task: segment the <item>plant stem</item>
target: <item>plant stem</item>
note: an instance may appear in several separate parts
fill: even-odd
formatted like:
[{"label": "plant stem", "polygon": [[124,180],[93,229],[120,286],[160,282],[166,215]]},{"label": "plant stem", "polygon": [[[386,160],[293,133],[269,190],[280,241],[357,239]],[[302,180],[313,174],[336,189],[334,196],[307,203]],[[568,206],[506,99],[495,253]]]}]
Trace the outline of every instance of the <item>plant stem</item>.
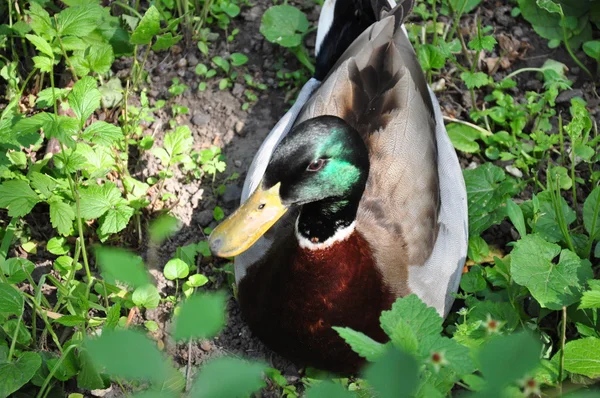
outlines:
[{"label": "plant stem", "polygon": [[[0,246],[0,263],[4,262],[8,254],[8,250],[11,242],[14,235],[17,218],[13,217],[6,228],[4,237]],[[0,275],[4,276],[3,273],[0,272]]]},{"label": "plant stem", "polygon": [[561,349],[560,353],[559,372],[558,379],[559,385],[558,384],[559,391],[559,396],[563,395],[562,394],[562,383],[564,367],[564,353],[566,338],[566,325],[567,317],[566,306],[562,306],[562,320],[561,343]]},{"label": "plant stem", "polygon": [[44,382],[41,387],[36,398],[41,398],[45,395],[43,394],[47,387],[49,383],[52,379],[57,370],[70,352],[70,351],[76,347],[76,345],[74,344],[68,347],[63,353],[58,361],[57,361],[55,365],[50,371]]},{"label": "plant stem", "polygon": [[[563,38],[565,45],[566,48],[568,52],[571,57],[580,68],[585,71],[588,76],[593,80],[594,78],[593,74],[589,71],[585,65],[581,62],[573,52],[569,43],[566,27],[564,23],[561,23],[562,27],[563,34]],[[562,22],[564,22],[564,17],[562,14],[561,17]]]},{"label": "plant stem", "polygon": [[18,318],[15,330],[13,335],[12,338],[11,344],[8,355],[7,360],[9,363],[12,362],[12,355],[13,357],[15,347],[19,332],[22,319],[24,312],[24,308],[22,308],[22,310]]}]

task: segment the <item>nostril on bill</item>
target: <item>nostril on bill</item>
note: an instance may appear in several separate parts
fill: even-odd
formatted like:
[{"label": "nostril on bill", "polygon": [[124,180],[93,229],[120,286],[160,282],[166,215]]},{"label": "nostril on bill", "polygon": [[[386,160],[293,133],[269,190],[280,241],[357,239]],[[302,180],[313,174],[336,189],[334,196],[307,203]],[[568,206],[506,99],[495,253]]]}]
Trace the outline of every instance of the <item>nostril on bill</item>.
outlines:
[{"label": "nostril on bill", "polygon": [[221,248],[223,243],[223,239],[221,238],[215,238],[209,240],[209,247],[213,255],[217,255]]}]

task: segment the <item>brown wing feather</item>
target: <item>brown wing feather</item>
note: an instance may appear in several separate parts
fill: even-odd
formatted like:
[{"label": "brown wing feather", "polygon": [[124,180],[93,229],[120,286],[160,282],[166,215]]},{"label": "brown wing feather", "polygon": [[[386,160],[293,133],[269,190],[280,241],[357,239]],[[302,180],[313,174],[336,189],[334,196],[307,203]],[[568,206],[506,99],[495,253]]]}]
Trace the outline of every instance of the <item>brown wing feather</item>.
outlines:
[{"label": "brown wing feather", "polygon": [[[430,255],[436,239],[440,199],[434,117],[426,82],[414,52],[402,30],[397,27],[395,14],[378,22],[360,36],[345,53],[334,71],[305,106],[296,123],[321,115],[335,115],[341,117],[360,132],[369,149],[371,164],[369,178],[357,214],[357,228],[371,245],[378,266],[385,280],[397,296],[410,293],[406,283],[408,266],[423,264]],[[391,13],[400,12],[398,6]]]}]

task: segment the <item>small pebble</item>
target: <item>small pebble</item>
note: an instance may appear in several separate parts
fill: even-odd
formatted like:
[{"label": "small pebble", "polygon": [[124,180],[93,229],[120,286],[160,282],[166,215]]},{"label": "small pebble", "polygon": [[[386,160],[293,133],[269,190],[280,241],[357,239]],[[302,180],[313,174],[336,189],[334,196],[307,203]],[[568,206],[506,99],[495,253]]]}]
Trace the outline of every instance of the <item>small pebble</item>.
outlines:
[{"label": "small pebble", "polygon": [[241,160],[235,160],[234,163],[235,166],[239,168],[240,166],[241,168],[242,164]]},{"label": "small pebble", "polygon": [[204,113],[196,113],[192,118],[191,123],[197,126],[202,126],[207,125],[210,119],[209,115],[208,115]]},{"label": "small pebble", "polygon": [[240,121],[237,121],[234,128],[236,133],[239,135],[244,135],[243,132],[243,131],[245,124],[242,120],[238,120]]},{"label": "small pebble", "polygon": [[518,178],[522,178],[523,176],[523,175],[522,171],[515,167],[511,165],[505,167],[506,171],[513,176]]},{"label": "small pebble", "polygon": [[186,67],[188,62],[186,58],[181,58],[177,63],[177,67],[180,68],[184,68]]}]

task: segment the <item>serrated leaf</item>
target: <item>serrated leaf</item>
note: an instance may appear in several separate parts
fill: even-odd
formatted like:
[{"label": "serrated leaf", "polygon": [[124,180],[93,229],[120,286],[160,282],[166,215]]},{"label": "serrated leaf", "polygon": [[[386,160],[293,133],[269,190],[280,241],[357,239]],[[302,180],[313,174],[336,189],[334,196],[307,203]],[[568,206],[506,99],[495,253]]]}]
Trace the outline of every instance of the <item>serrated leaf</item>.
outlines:
[{"label": "serrated leaf", "polygon": [[9,217],[22,217],[28,214],[40,200],[38,196],[30,187],[26,181],[18,180],[9,180],[11,181],[6,181],[0,185],[0,208],[7,208]]},{"label": "serrated leaf", "polygon": [[592,378],[596,378],[600,376],[600,338],[592,337],[591,337],[568,342],[565,347],[564,360],[564,365],[566,370],[572,373],[580,374]]},{"label": "serrated leaf", "polygon": [[[546,241],[536,234],[532,234],[523,238],[516,243],[511,255],[511,271],[513,279],[516,283],[527,287],[536,300],[544,307],[554,310],[559,310],[564,306],[568,306],[578,301],[582,294],[583,287],[588,279],[592,278],[591,264],[586,260],[582,260],[574,253],[568,250],[561,250],[560,246]],[[560,255],[557,265],[552,261]]]},{"label": "serrated leaf", "polygon": [[110,209],[121,201],[121,193],[114,183],[108,182],[101,186],[93,185],[81,190],[80,193],[80,213],[82,218],[89,220],[98,218],[105,214]]},{"label": "serrated leaf", "polygon": [[164,359],[155,344],[141,333],[130,330],[104,330],[100,338],[86,339],[84,344],[92,361],[97,367],[105,369],[107,374],[118,377],[159,382],[166,378],[168,367]]},{"label": "serrated leaf", "polygon": [[131,36],[130,40],[131,44],[140,45],[149,44],[154,36],[158,34],[160,30],[160,14],[158,10],[155,6],[151,6],[146,12]]},{"label": "serrated leaf", "polygon": [[[539,202],[540,214],[534,219],[532,228],[533,232],[540,234],[544,239],[550,242],[558,242],[562,240],[563,236],[560,230],[557,219],[556,212],[552,203],[551,192],[545,191],[537,195],[537,201]],[[573,223],[576,219],[575,213],[569,206],[564,198],[560,197],[559,200],[567,226]]]},{"label": "serrated leaf", "polygon": [[29,382],[43,363],[39,354],[34,352],[23,352],[17,360],[12,362],[8,362],[4,359],[0,359],[0,397],[7,397],[18,390],[28,382]]},{"label": "serrated leaf", "polygon": [[77,387],[81,389],[92,390],[99,389],[103,389],[106,387],[105,383],[93,361],[90,357],[86,350],[81,350],[79,353],[78,358],[80,366],[80,370],[77,376]]},{"label": "serrated leaf", "polygon": [[420,341],[419,351],[422,359],[427,363],[431,363],[431,359],[434,354],[438,354],[444,360],[441,366],[450,368],[460,376],[469,374],[475,372],[475,365],[472,360],[470,350],[465,346],[452,339],[441,336],[429,336]]},{"label": "serrated leaf", "polygon": [[168,32],[164,34],[159,36],[156,41],[152,48],[153,51],[160,51],[168,49],[179,42],[183,37],[180,35],[173,36],[171,32]]},{"label": "serrated leaf", "polygon": [[221,293],[215,293],[211,294],[198,294],[187,299],[182,305],[178,316],[175,321],[174,330],[174,339],[181,340],[204,338],[209,338],[214,336],[225,326],[225,296]]},{"label": "serrated leaf", "polygon": [[50,206],[50,217],[52,226],[57,229],[57,230],[61,235],[68,236],[71,231],[73,226],[73,222],[75,218],[75,213],[72,207],[65,203],[60,200],[53,200],[49,202]]},{"label": "serrated leaf", "polygon": [[85,324],[86,320],[85,318],[79,316],[71,315],[65,315],[55,320],[54,319],[54,323],[58,323],[62,325],[71,327],[80,325]]},{"label": "serrated leaf", "polygon": [[100,74],[104,74],[109,72],[112,65],[115,59],[113,48],[111,45],[104,43],[97,43],[92,46],[87,54],[87,58],[89,67],[93,72]]},{"label": "serrated leaf", "polygon": [[492,36],[476,36],[469,42],[468,47],[473,50],[478,51],[486,50],[491,52],[497,43],[496,39]]},{"label": "serrated leaf", "polygon": [[104,328],[108,330],[113,329],[117,326],[120,316],[121,307],[120,303],[117,303],[110,307],[107,313],[106,314],[106,320],[104,326]]},{"label": "serrated leaf", "polygon": [[581,309],[587,309],[600,308],[600,290],[590,290],[583,293],[579,307]]},{"label": "serrated leaf", "polygon": [[150,284],[146,284],[135,289],[132,295],[132,301],[138,306],[143,308],[152,309],[157,308],[160,301],[160,295],[158,290],[155,285]]},{"label": "serrated leaf", "polygon": [[130,219],[135,212],[133,208],[124,203],[119,203],[106,211],[100,219],[100,226],[98,231],[103,237],[107,237],[111,234],[117,233],[124,229],[128,224]]},{"label": "serrated leaf", "polygon": [[469,272],[463,275],[460,282],[460,287],[467,293],[474,293],[482,291],[488,286],[483,276],[482,268],[479,266],[470,267]]},{"label": "serrated leaf", "polygon": [[164,140],[164,148],[169,156],[171,164],[180,161],[180,156],[190,151],[193,144],[193,139],[188,126],[178,126],[174,131],[166,134]]},{"label": "serrated leaf", "polygon": [[90,76],[85,76],[76,83],[68,97],[69,104],[76,115],[79,119],[80,123],[81,128],[85,122],[100,105],[101,94],[97,88],[96,80]]},{"label": "serrated leaf", "polygon": [[381,326],[386,333],[391,336],[394,332],[399,322],[404,322],[408,324],[415,335],[419,340],[429,335],[438,335],[442,330],[442,319],[437,313],[435,309],[424,304],[414,293],[410,295],[396,300],[392,306],[391,310],[382,312],[380,319]]},{"label": "serrated leaf", "polygon": [[479,88],[486,85],[490,83],[490,77],[483,72],[472,72],[469,71],[461,73],[461,78],[469,89]]},{"label": "serrated leaf", "polygon": [[265,382],[262,377],[262,374],[266,368],[264,364],[257,362],[248,362],[241,359],[229,357],[222,357],[208,361],[200,370],[191,390],[190,396],[196,398],[238,397],[247,396],[265,386]]},{"label": "serrated leaf", "polygon": [[86,5],[70,7],[63,10],[56,16],[57,20],[57,27],[58,33],[62,36],[73,36],[84,37],[84,38],[97,28],[98,22],[102,17],[102,10],[97,4],[86,4]]},{"label": "serrated leaf", "polygon": [[51,59],[54,59],[54,54],[50,45],[45,39],[40,36],[33,35],[29,34],[26,34],[25,37],[35,46],[37,50],[46,55]]},{"label": "serrated leaf", "polygon": [[261,22],[260,31],[269,42],[278,44],[287,48],[295,47],[301,44],[302,37],[308,29],[309,23],[304,13],[295,7],[288,5],[271,6],[263,15]]},{"label": "serrated leaf", "polygon": [[189,274],[189,268],[187,264],[182,260],[178,258],[175,258],[168,261],[164,268],[163,272],[166,279],[170,280],[181,279],[186,278]]},{"label": "serrated leaf", "polygon": [[52,195],[58,183],[51,177],[46,174],[39,173],[39,172],[34,171],[29,174],[30,183],[32,188],[37,190],[48,199]]},{"label": "serrated leaf", "polygon": [[38,69],[42,72],[49,73],[51,73],[55,64],[52,59],[51,59],[46,56],[35,56],[31,58],[34,62],[34,67]]},{"label": "serrated leaf", "polygon": [[66,98],[69,91],[66,89],[58,88],[54,88],[50,87],[43,90],[38,93],[36,101],[36,104],[40,109],[49,108],[53,106],[54,101]]},{"label": "serrated leaf", "polygon": [[419,45],[417,52],[418,58],[424,70],[440,69],[445,66],[446,61],[446,57],[443,51],[438,47],[434,46],[430,44],[425,44],[420,46]]},{"label": "serrated leaf", "polygon": [[345,327],[332,327],[344,340],[352,349],[355,352],[362,357],[372,362],[384,354],[386,350],[386,346],[372,339],[368,336],[360,332],[352,330],[351,328]]}]

